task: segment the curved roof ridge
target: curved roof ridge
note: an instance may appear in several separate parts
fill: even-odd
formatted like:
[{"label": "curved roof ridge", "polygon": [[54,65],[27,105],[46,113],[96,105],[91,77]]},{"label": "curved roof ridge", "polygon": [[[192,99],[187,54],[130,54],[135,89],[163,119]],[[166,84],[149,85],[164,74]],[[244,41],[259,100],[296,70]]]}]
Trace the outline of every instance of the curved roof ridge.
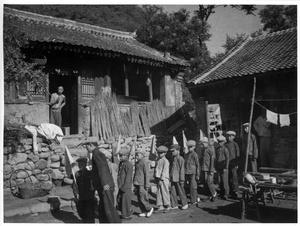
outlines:
[{"label": "curved roof ridge", "polygon": [[260,74],[273,71],[294,69],[297,68],[297,28],[291,28],[289,29],[275,32],[253,38],[249,38],[248,41],[243,43],[243,45],[235,49],[231,54],[227,54],[212,67],[211,67],[189,81],[190,85],[202,84],[231,78],[235,78],[250,75]]},{"label": "curved roof ridge", "polygon": [[189,83],[193,82],[195,84],[199,82],[203,79],[208,75],[208,71],[212,72],[210,71],[217,69],[221,65],[224,63],[239,50],[247,43],[249,43],[247,42],[254,39],[248,35],[242,40],[227,53],[217,61],[210,67],[203,72],[198,75],[197,75],[188,82]]},{"label": "curved roof ridge", "polygon": [[263,34],[253,38],[253,41],[260,40],[266,38],[271,37],[275,35],[279,35],[284,34],[291,32],[294,32],[292,31],[297,30],[297,27],[293,27],[291,28],[290,28],[283,30],[278,31],[265,34]]},{"label": "curved roof ridge", "polygon": [[38,22],[45,23],[55,26],[60,26],[65,27],[71,29],[82,30],[80,31],[91,33],[99,33],[103,35],[107,35],[112,36],[123,39],[123,38],[130,39],[135,39],[135,33],[126,32],[115,30],[110,29],[98,26],[70,20],[68,19],[64,19],[51,16],[34,13],[15,9],[5,6],[4,8],[5,14],[3,15],[8,15],[15,16],[21,19],[26,20],[30,20]]}]

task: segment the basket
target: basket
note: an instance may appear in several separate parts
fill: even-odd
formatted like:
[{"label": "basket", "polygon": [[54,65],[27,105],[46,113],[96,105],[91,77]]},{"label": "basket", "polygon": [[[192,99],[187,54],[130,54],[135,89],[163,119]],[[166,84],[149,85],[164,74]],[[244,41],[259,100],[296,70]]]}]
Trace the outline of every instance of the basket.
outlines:
[{"label": "basket", "polygon": [[[52,188],[52,186],[48,187],[45,187],[42,182],[36,183],[32,183],[32,181],[30,182],[19,184],[15,187],[12,187],[11,180],[13,174],[17,174],[19,171],[23,171],[27,173],[31,181],[31,179],[27,171],[22,169],[18,169],[13,172],[10,179],[10,185],[11,193],[15,196],[23,199],[27,199],[37,197],[41,197],[46,195],[49,194]],[[51,182],[51,177],[48,173],[50,180]]]},{"label": "basket", "polygon": [[25,199],[27,199],[37,197],[41,197],[46,195],[50,193],[51,189],[46,189],[41,186],[41,183],[35,183],[37,184],[29,183],[24,183],[19,186],[19,194],[20,198]]}]

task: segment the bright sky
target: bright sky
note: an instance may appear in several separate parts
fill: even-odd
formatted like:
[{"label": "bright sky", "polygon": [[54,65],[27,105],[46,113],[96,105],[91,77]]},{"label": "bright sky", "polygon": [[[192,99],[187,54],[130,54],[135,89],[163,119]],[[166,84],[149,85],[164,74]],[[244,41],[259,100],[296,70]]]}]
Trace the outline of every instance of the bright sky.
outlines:
[{"label": "bright sky", "polygon": [[[235,36],[237,32],[238,33],[244,33],[249,34],[253,32],[262,28],[259,16],[258,16],[257,12],[261,9],[265,7],[262,5],[257,5],[258,10],[253,13],[257,16],[249,15],[246,16],[246,13],[230,7],[220,7],[216,8],[215,13],[210,15],[208,22],[211,26],[210,33],[212,34],[211,39],[207,43],[208,48],[212,56],[218,52],[224,52],[224,49],[220,46],[225,43],[226,38],[226,34],[231,36]],[[166,11],[171,12],[176,11],[181,8],[184,8],[191,12],[191,17],[194,11],[198,9],[198,5],[163,5]]]}]

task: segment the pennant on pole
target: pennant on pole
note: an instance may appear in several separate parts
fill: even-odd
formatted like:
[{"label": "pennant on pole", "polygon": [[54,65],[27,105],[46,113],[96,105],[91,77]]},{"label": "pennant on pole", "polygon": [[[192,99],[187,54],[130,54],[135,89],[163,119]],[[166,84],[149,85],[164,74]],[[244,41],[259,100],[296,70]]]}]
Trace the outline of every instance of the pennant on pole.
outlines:
[{"label": "pennant on pole", "polygon": [[153,154],[157,153],[156,152],[156,144],[155,135],[153,135],[151,146],[151,148],[150,152]]},{"label": "pennant on pole", "polygon": [[200,140],[199,138],[200,141],[205,137],[204,134],[200,128]]},{"label": "pennant on pole", "polygon": [[75,162],[68,149],[66,145],[65,147],[65,167],[67,175],[70,179],[71,175],[73,175],[73,180],[74,178],[75,184],[76,184],[75,172],[73,168],[74,166],[74,162]]},{"label": "pennant on pole", "polygon": [[156,152],[156,139],[154,134],[152,138],[150,153],[149,156],[149,160],[152,161],[156,161],[157,157]]},{"label": "pennant on pole", "polygon": [[175,144],[179,144],[178,143],[175,136],[173,136],[173,145]]},{"label": "pennant on pole", "polygon": [[121,134],[120,134],[118,139],[118,143],[116,149],[116,153],[114,154],[118,155],[119,152],[121,147]]},{"label": "pennant on pole", "polygon": [[183,137],[183,149],[184,153],[186,153],[188,149],[187,144],[187,139],[185,135],[184,131],[182,131]]},{"label": "pennant on pole", "polygon": [[213,138],[214,142],[218,143],[217,139],[216,138],[214,132],[213,134]]},{"label": "pennant on pole", "polygon": [[135,154],[136,144],[136,138],[135,136],[134,141],[131,147],[130,155],[134,155]]}]

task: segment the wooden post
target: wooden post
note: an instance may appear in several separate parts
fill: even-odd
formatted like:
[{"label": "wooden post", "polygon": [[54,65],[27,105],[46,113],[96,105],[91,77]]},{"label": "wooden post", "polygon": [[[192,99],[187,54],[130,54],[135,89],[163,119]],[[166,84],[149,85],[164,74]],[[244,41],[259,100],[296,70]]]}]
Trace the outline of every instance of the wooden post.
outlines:
[{"label": "wooden post", "polygon": [[152,102],[153,101],[153,97],[152,82],[152,73],[149,74],[148,72],[148,77],[150,81],[150,82],[148,86],[149,96],[149,101]]},{"label": "wooden post", "polygon": [[125,64],[122,66],[124,66],[124,70],[125,82],[125,96],[129,96],[129,84],[128,75]]},{"label": "wooden post", "polygon": [[249,124],[248,139],[246,153],[246,159],[244,172],[244,176],[245,176],[247,172],[248,162],[248,156],[250,144],[251,132],[252,118],[253,114],[254,102],[255,98],[256,84],[256,77],[254,77],[253,92],[251,106],[250,115]]},{"label": "wooden post", "polygon": [[106,71],[106,75],[104,77],[104,84],[105,82],[104,86],[108,86],[111,87],[111,79],[110,75],[111,77],[110,73],[111,75],[110,70],[110,66],[107,66]]},{"label": "wooden post", "polygon": [[[77,98],[79,104],[82,100],[82,96],[81,81],[81,76],[78,76],[77,79],[77,96],[78,94]],[[82,118],[82,113],[80,112],[82,112],[79,106],[80,105],[77,105],[79,109],[78,110],[77,122],[78,126],[78,134],[81,134],[82,132],[82,127],[81,123],[82,121],[81,116]]]},{"label": "wooden post", "polygon": [[210,141],[210,129],[209,114],[208,105],[208,101],[205,101],[206,115],[207,129],[207,136],[209,143],[208,141],[209,146],[211,146]]}]

